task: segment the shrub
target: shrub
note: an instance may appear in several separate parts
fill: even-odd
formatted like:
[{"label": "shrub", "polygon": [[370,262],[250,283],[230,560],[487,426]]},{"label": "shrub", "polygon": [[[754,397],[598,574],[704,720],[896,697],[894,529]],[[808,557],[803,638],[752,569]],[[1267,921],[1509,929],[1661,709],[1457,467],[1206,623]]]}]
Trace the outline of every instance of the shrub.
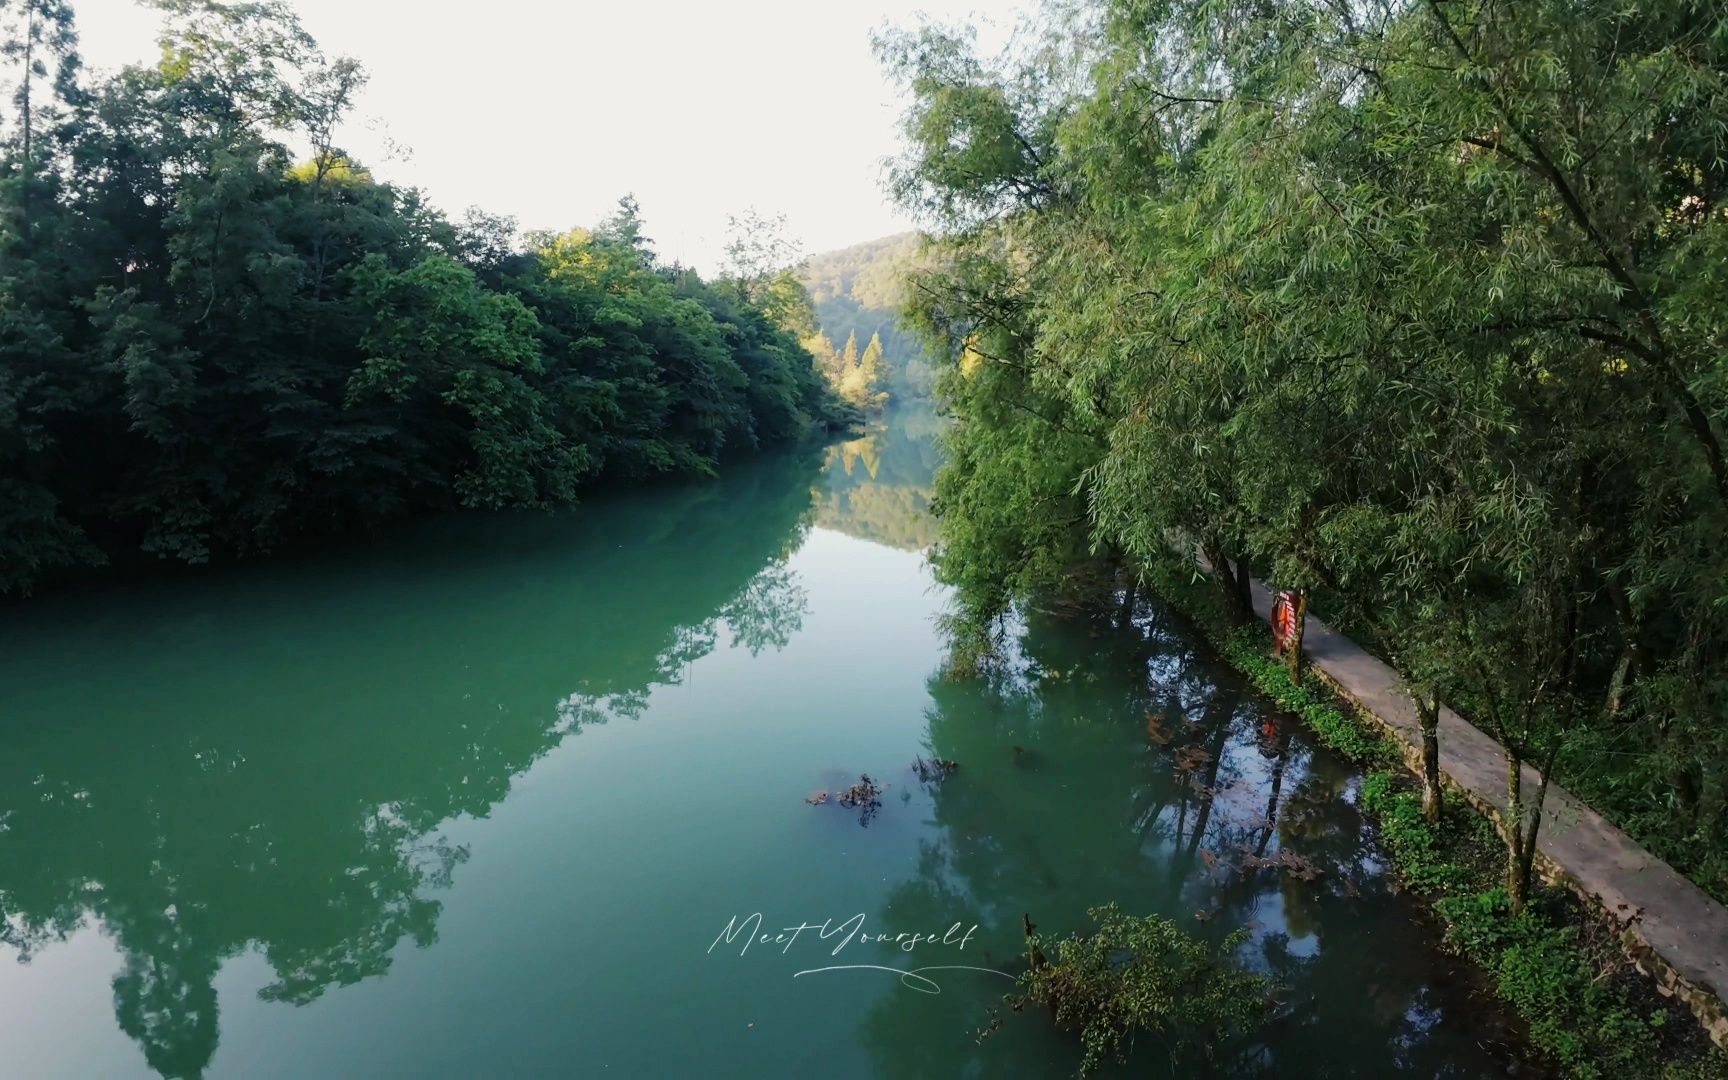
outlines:
[{"label": "shrub", "polygon": [[1252,1028],[1264,1015],[1270,982],[1240,968],[1233,956],[1247,938],[1242,930],[1213,945],[1187,935],[1171,920],[1158,916],[1129,916],[1112,904],[1088,911],[1097,929],[1067,937],[1056,944],[1056,958],[1025,972],[1007,1002],[1017,1012],[1029,1003],[1048,1006],[1061,1029],[1078,1031],[1084,1048],[1082,1075],[1110,1056],[1123,1061],[1138,1035],[1149,1035],[1161,1041],[1173,1058],[1199,1053],[1209,1055]]}]

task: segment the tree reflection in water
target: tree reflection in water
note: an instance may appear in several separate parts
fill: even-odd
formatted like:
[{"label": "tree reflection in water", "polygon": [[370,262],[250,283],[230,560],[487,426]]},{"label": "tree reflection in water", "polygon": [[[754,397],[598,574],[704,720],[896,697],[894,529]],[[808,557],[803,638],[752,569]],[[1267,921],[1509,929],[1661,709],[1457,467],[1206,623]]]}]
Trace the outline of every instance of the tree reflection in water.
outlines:
[{"label": "tree reflection in water", "polygon": [[[813,455],[735,464],[719,482],[624,497],[562,515],[489,515],[435,522],[372,547],[61,601],[19,611],[0,638],[0,678],[18,709],[0,747],[0,944],[21,962],[86,925],[99,924],[125,958],[111,989],[118,1024],[163,1076],[199,1076],[219,1044],[216,974],[226,960],[256,949],[275,973],[262,998],[295,1004],[387,971],[399,942],[436,943],[442,890],[469,853],[439,833],[451,818],[485,816],[532,764],[589,722],[639,715],[653,687],[675,681],[725,635],[751,652],[782,647],[800,625],[806,598],[785,562],[810,522]],[[89,664],[72,643],[97,638],[149,653],[148,665]],[[186,683],[216,684],[227,709],[196,708],[175,696]],[[362,666],[343,653],[359,642],[367,650]],[[49,673],[88,669],[82,684]],[[146,672],[123,685],[105,672]],[[25,646],[50,639],[64,656]]]},{"label": "tree reflection in water", "polygon": [[817,525],[902,550],[925,550],[936,540],[936,525],[929,512],[933,476],[939,462],[938,432],[942,421],[929,407],[910,405],[893,409],[890,416],[873,420],[859,437],[827,448],[823,485],[818,494]]},{"label": "tree reflection in water", "polygon": [[[1141,604],[1130,619],[1114,603],[1064,619],[1034,611],[1012,636],[1012,654],[1001,672],[983,681],[932,681],[926,752],[961,762],[961,771],[930,793],[938,839],[922,845],[916,874],[895,888],[879,920],[889,926],[945,925],[959,911],[980,919],[981,962],[1011,971],[1024,970],[1023,913],[1051,938],[1085,926],[1085,907],[1115,900],[1130,912],[1163,914],[1210,940],[1247,926],[1253,934],[1242,959],[1282,985],[1270,1024],[1223,1062],[1166,1062],[1161,1048],[1141,1045],[1129,1068],[1132,1074],[1194,1075],[1215,1068],[1219,1075],[1472,1076],[1504,1071],[1509,1055],[1503,1017],[1434,949],[1438,932],[1387,878],[1355,803],[1358,775],[1195,648],[1191,628],[1155,605]],[[1041,1015],[1009,1015],[998,1034],[976,1043],[1001,989],[980,975],[973,986],[958,978],[944,995],[884,994],[865,1020],[877,1075],[912,1075],[932,1045],[971,1075],[1044,1075],[1051,1061],[1079,1060],[1079,1051]],[[1288,865],[1265,864],[1289,851]]]}]

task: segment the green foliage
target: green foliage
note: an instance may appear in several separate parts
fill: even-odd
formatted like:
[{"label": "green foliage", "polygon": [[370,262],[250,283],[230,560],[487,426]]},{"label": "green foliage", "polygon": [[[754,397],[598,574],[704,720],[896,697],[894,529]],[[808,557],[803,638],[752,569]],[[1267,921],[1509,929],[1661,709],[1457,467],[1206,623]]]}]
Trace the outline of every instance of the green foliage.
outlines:
[{"label": "green foliage", "polygon": [[1081,1072],[1086,1074],[1112,1057],[1124,1060],[1138,1037],[1151,1037],[1163,1045],[1173,1060],[1186,1056],[1212,1057],[1254,1028],[1264,1015],[1271,984],[1263,977],[1241,970],[1233,958],[1248,936],[1241,930],[1216,943],[1199,941],[1162,916],[1127,916],[1112,904],[1088,910],[1096,927],[1089,932],[1072,934],[1055,943],[1055,957],[1024,972],[1008,1002],[1016,1012],[1030,1005],[1048,1006],[1058,1027],[1079,1033],[1084,1050]]},{"label": "green foliage", "polygon": [[[954,463],[939,495],[944,578],[961,585],[959,626],[977,628],[1037,585],[1061,581],[1077,547],[1108,562],[1203,552],[1231,622],[1246,622],[1245,569],[1280,586],[1320,591],[1430,699],[1448,702],[1545,776],[1557,775],[1718,895],[1728,896],[1728,728],[1728,439],[1728,296],[1720,287],[1728,233],[1728,12],[1700,0],[1647,3],[1458,0],[1361,7],[1310,0],[1100,0],[1059,8],[997,57],[979,56],[968,34],[928,26],[882,36],[881,59],[911,95],[893,190],[943,238],[930,267],[913,275],[909,314],[931,333],[945,405],[956,414]],[[1509,773],[1508,878],[1520,903],[1528,885],[1542,793],[1517,790]]]},{"label": "green foliage", "polygon": [[[919,336],[904,323],[900,315],[908,300],[906,278],[930,265],[930,257],[917,233],[907,232],[813,256],[800,265],[798,275],[813,303],[814,316],[830,352],[834,341],[850,336],[881,341],[883,372],[879,388],[890,402],[905,403],[927,400],[933,395],[936,371]],[[823,354],[818,348],[811,348],[820,360]]]},{"label": "green foliage", "polygon": [[842,398],[865,410],[880,410],[887,402],[889,394],[881,388],[886,384],[887,373],[883,360],[883,351],[879,336],[873,335],[861,356],[857,354],[854,335],[849,337],[846,351],[842,355],[843,372],[837,389]]},{"label": "green foliage", "polygon": [[1567,1069],[1568,1074],[1586,1079],[1653,1074],[1659,1069],[1657,1030],[1664,1024],[1663,1013],[1645,1019],[1628,1003],[1620,987],[1603,981],[1576,942],[1573,928],[1553,926],[1529,911],[1513,916],[1506,892],[1495,890],[1476,895],[1441,899],[1436,906],[1447,922],[1447,943],[1492,972],[1498,993],[1530,1022],[1530,1039]]},{"label": "green foliage", "polygon": [[1226,658],[1283,707],[1301,716],[1325,745],[1373,769],[1363,780],[1360,805],[1377,821],[1380,839],[1405,884],[1431,901],[1447,926],[1447,944],[1493,975],[1497,993],[1529,1023],[1532,1042],[1574,1076],[1586,1078],[1627,1076],[1700,1077],[1718,1075],[1721,1060],[1717,1051],[1663,1062],[1658,1043],[1668,1015],[1660,1010],[1645,1016],[1629,1001],[1623,988],[1602,982],[1596,965],[1577,939],[1576,929],[1555,924],[1549,915],[1531,907],[1514,917],[1494,860],[1500,843],[1493,826],[1460,798],[1448,800],[1448,811],[1437,824],[1423,819],[1420,794],[1410,788],[1399,770],[1398,746],[1371,721],[1350,715],[1329,702],[1311,685],[1294,687],[1285,665],[1268,658],[1265,632],[1253,627],[1230,629],[1215,592],[1168,559],[1150,566],[1145,575],[1163,596],[1206,627]]},{"label": "green foliage", "polygon": [[[196,562],[268,550],[301,534],[371,525],[387,517],[459,507],[549,507],[570,503],[587,483],[668,473],[712,474],[723,455],[847,426],[857,413],[834,396],[791,327],[809,301],[787,265],[755,264],[750,277],[711,282],[655,258],[633,199],[593,230],[519,239],[513,222],[476,213],[458,226],[428,207],[420,193],[386,184],[340,148],[340,130],[366,75],[353,60],[326,58],[283,4],[165,3],[162,61],[82,84],[67,5],[35,0],[12,11],[0,56],[21,70],[16,136],[0,152],[0,594],[27,590],[46,574],[152,555]],[[310,145],[311,158],[296,164],[286,146]]]},{"label": "green foliage", "polygon": [[1410,789],[1397,769],[1399,747],[1370,720],[1352,716],[1326,700],[1312,685],[1297,687],[1290,682],[1286,666],[1268,657],[1265,632],[1255,627],[1230,629],[1213,590],[1166,558],[1145,572],[1160,593],[1206,628],[1227,659],[1284,708],[1300,715],[1325,745],[1374,770],[1364,778],[1360,805],[1377,821],[1380,838],[1402,879],[1416,892],[1432,899],[1447,928],[1447,944],[1494,975],[1497,992],[1529,1023],[1532,1041],[1575,1077],[1716,1075],[1715,1054],[1659,1063],[1658,1036],[1668,1016],[1659,1010],[1646,1018],[1628,1002],[1624,990],[1604,983],[1573,928],[1557,926],[1534,908],[1513,917],[1495,865],[1495,851],[1500,843],[1491,824],[1460,799],[1448,799],[1448,811],[1438,824],[1423,819],[1420,793]]},{"label": "green foliage", "polygon": [[[1453,894],[1467,889],[1472,884],[1468,870],[1452,860],[1439,828],[1423,819],[1420,794],[1400,788],[1398,774],[1383,770],[1372,773],[1364,779],[1361,805],[1378,820],[1381,840],[1393,856],[1401,877],[1416,890],[1425,894]],[[1453,806],[1454,812],[1445,819],[1449,824],[1464,820],[1477,822],[1481,819],[1468,818],[1466,808]]]}]

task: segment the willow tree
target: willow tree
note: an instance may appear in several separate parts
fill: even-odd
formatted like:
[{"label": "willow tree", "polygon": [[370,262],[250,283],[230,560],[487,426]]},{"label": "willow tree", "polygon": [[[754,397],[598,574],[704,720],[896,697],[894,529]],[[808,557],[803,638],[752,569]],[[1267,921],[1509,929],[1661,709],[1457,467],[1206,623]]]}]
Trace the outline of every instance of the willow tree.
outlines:
[{"label": "willow tree", "polygon": [[[1728,701],[1725,655],[1728,507],[1721,442],[1728,405],[1720,260],[1728,209],[1720,205],[1728,104],[1720,75],[1727,32],[1713,4],[1675,0],[1631,10],[1606,2],[1431,0],[1402,6],[1292,0],[1112,0],[1044,30],[1059,64],[988,65],[951,34],[901,34],[889,60],[914,93],[897,192],[979,255],[951,307],[1002,338],[979,352],[1015,377],[947,391],[960,420],[953,486],[977,494],[995,466],[977,455],[989,446],[1021,470],[1010,437],[1037,415],[1084,435],[1069,486],[1046,503],[1009,477],[981,510],[952,497],[943,526],[953,554],[990,550],[979,529],[1027,535],[1031,513],[1144,559],[1199,546],[1217,573],[1224,609],[1245,617],[1246,565],[1354,614],[1405,669],[1424,720],[1430,812],[1439,811],[1436,721],[1443,696],[1506,745],[1508,887],[1518,904],[1527,892],[1545,785],[1562,768],[1587,784],[1603,770],[1593,750],[1655,744],[1621,782],[1598,784],[1659,847],[1708,864],[1728,822],[1718,717]],[[976,591],[1019,564],[978,558]],[[1534,799],[1521,779],[1524,762],[1540,767]],[[1679,812],[1657,812],[1665,776]]]},{"label": "willow tree", "polygon": [[1054,237],[1043,222],[1057,195],[1046,172],[1061,109],[1048,50],[995,66],[978,57],[970,35],[926,27],[879,37],[875,47],[890,71],[913,95],[904,125],[910,153],[895,169],[890,183],[901,201],[945,235],[939,250],[908,280],[907,313],[936,356],[948,358],[936,388],[955,419],[943,435],[948,458],[936,481],[933,508],[944,524],[934,560],[939,578],[957,589],[956,607],[949,620],[958,668],[978,669],[994,659],[1005,619],[1022,602],[1069,587],[1096,568],[1083,481],[1102,447],[1100,428],[1073,409],[1061,385],[1050,377],[1036,343],[1043,268]]}]

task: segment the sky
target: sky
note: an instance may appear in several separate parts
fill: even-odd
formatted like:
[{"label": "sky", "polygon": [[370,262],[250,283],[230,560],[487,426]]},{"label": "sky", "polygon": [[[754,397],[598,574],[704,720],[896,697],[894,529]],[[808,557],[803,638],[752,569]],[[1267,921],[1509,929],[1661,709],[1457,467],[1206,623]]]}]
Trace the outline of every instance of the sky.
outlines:
[{"label": "sky", "polygon": [[[420,187],[452,217],[470,205],[517,217],[524,228],[588,226],[603,218],[626,192],[636,195],[658,254],[711,272],[720,266],[728,216],[752,208],[765,215],[786,214],[788,234],[810,255],[913,227],[882,192],[883,159],[898,150],[897,120],[903,105],[870,51],[870,34],[886,24],[912,25],[922,13],[944,22],[980,25],[983,42],[1002,40],[1022,5],[1014,0],[496,0],[464,5],[377,0],[288,0],[327,54],[355,56],[371,75],[341,144],[384,180]],[[158,15],[130,0],[73,0],[87,65],[109,68],[154,59]]]}]

